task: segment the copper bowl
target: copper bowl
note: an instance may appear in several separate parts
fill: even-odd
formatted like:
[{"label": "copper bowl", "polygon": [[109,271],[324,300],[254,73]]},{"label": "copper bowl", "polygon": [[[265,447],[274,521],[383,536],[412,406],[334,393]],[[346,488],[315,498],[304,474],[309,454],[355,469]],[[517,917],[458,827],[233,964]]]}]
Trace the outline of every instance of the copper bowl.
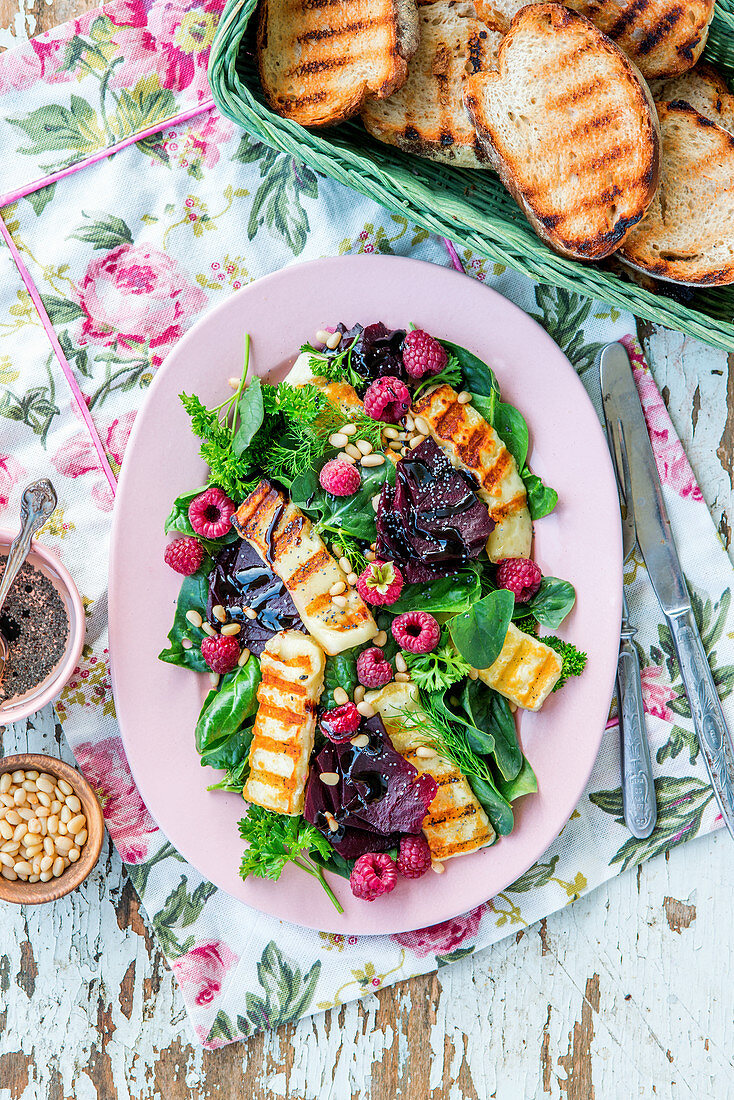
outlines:
[{"label": "copper bowl", "polygon": [[66,868],[61,875],[46,882],[28,883],[20,880],[12,881],[0,876],[0,900],[18,904],[38,904],[53,901],[67,894],[79,886],[88,876],[98,861],[104,836],[104,820],[102,810],[94,790],[80,772],[61,760],[41,754],[19,754],[0,758],[0,775],[18,770],[34,770],[47,773],[70,784],[81,803],[87,822],[88,837],[77,862]]}]

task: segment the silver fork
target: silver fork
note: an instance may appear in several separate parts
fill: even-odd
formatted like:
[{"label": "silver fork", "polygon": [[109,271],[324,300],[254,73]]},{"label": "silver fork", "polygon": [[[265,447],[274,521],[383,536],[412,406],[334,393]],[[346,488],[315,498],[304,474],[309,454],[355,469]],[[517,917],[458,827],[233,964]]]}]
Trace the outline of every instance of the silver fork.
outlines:
[{"label": "silver fork", "polygon": [[[657,812],[654,782],[644,714],[639,656],[633,641],[637,631],[630,623],[625,584],[623,582],[623,598],[621,636],[617,673],[617,694],[621,744],[623,809],[625,822],[632,835],[641,839],[648,838],[656,826]],[[621,420],[607,421],[607,433],[616,476],[622,520],[624,566],[630,565],[638,546],[626,444]]]}]

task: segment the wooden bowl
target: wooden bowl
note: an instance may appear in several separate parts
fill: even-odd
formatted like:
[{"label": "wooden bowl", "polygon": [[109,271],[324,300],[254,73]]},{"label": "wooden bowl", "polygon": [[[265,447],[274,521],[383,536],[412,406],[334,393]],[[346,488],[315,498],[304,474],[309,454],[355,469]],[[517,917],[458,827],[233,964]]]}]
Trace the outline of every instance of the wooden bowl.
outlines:
[{"label": "wooden bowl", "polygon": [[86,816],[88,837],[77,862],[70,865],[59,877],[45,882],[30,883],[19,881],[11,881],[0,876],[0,900],[18,904],[38,904],[53,901],[71,892],[85,880],[98,861],[104,836],[104,817],[97,797],[91,786],[79,772],[61,760],[41,754],[19,754],[0,758],[0,775],[18,770],[34,770],[47,773],[70,784],[82,804],[82,811]]}]

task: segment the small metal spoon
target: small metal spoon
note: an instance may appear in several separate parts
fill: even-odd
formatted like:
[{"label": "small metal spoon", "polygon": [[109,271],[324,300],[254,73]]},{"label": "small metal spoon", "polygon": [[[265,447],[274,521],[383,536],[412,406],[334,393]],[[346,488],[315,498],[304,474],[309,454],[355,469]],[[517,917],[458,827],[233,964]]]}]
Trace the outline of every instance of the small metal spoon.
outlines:
[{"label": "small metal spoon", "polygon": [[[20,511],[21,529],[11,545],[8,554],[3,575],[0,579],[0,613],[11,587],[30,550],[32,536],[48,519],[56,509],[57,497],[52,484],[46,479],[41,479],[26,487],[22,494]],[[3,679],[8,655],[7,642],[0,629],[0,685]]]}]

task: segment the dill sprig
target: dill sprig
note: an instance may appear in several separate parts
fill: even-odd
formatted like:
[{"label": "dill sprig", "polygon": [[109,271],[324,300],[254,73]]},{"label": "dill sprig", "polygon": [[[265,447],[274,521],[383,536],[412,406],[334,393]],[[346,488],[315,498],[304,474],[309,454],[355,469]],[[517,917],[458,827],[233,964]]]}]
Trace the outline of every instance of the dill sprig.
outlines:
[{"label": "dill sprig", "polygon": [[420,709],[415,711],[404,708],[399,711],[408,731],[417,733],[422,743],[432,748],[442,757],[456,766],[467,779],[474,777],[494,785],[494,780],[487,762],[472,749],[463,733],[451,725],[428,694],[421,693]]},{"label": "dill sprig", "polygon": [[419,688],[429,692],[443,691],[467,676],[471,669],[471,665],[458,652],[449,640],[445,630],[442,633],[442,644],[433,652],[425,654],[404,654],[412,679]]},{"label": "dill sprig", "polygon": [[[367,561],[358,539],[340,529],[329,528],[327,536],[330,542],[333,555],[338,558],[343,556],[348,560],[353,571],[359,575],[363,572],[367,565]],[[327,527],[322,524],[316,524],[321,531],[327,531]]]}]

